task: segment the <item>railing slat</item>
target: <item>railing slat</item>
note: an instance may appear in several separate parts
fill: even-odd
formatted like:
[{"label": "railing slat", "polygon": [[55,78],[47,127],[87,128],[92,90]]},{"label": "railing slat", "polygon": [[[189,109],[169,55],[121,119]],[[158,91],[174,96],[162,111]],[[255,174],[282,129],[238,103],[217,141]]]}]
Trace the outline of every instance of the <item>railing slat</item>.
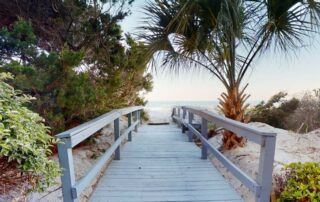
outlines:
[{"label": "railing slat", "polygon": [[109,118],[112,114],[116,114],[119,115],[119,111],[117,110],[113,110],[96,118],[89,121],[80,125],[56,135],[57,138],[61,138],[70,137],[75,135],[86,129],[91,127],[96,124],[100,122],[104,122],[102,123],[108,122]]},{"label": "railing slat", "polygon": [[247,187],[252,191],[255,192],[260,189],[260,187],[258,183],[257,183],[250,177],[245,173],[229,160],[219,151],[211,145],[209,141],[202,136],[192,125],[188,124],[189,131],[193,131],[191,132],[196,135],[202,142],[202,143],[206,145],[207,149],[211,151],[211,152],[221,163]]},{"label": "railing slat", "polygon": [[134,107],[130,107],[122,109],[118,109],[118,110],[121,115],[122,116],[123,116],[135,111],[139,111],[143,109],[143,107],[141,106],[136,106]]},{"label": "railing slat", "polygon": [[255,142],[261,145],[264,141],[262,137],[265,136],[276,136],[276,134],[274,133],[269,132],[265,132],[258,130],[255,128],[246,124],[221,116],[218,115],[212,112],[195,108],[191,107],[185,107],[188,111],[201,117],[206,119],[211,122],[219,126],[236,133],[249,139],[250,140]]},{"label": "railing slat", "polygon": [[112,113],[107,117],[104,118],[100,120],[96,123],[91,125],[91,127],[85,129],[78,133],[71,136],[71,143],[72,147],[76,146],[84,140],[91,136],[93,134],[98,131],[109,123],[113,121],[118,117],[120,116],[120,114],[116,112],[117,113]]},{"label": "railing slat", "polygon": [[125,115],[131,112],[139,110],[142,110],[143,108],[142,106],[138,106],[136,107],[130,107],[122,109],[119,109],[113,110],[107,113],[100,116],[80,125],[56,135],[57,138],[61,138],[70,137],[77,134],[82,131],[93,126],[94,125],[100,122],[106,123],[111,122],[114,120],[109,121],[108,119],[104,119],[104,118],[108,118],[111,114],[115,113],[119,116]]},{"label": "railing slat", "polygon": [[112,156],[115,151],[120,145],[121,143],[126,137],[129,133],[129,132],[133,130],[134,128],[138,123],[139,122],[136,122],[133,124],[123,132],[119,138],[115,141],[113,145],[109,148],[107,150],[96,162],[76,184],[73,189],[74,189],[73,193],[77,193],[78,196],[93,180],[95,178],[96,174],[100,172],[104,165],[107,160]]},{"label": "railing slat", "polygon": [[[73,202],[77,200],[83,190],[87,187],[97,174],[102,168],[106,161],[115,153],[115,159],[120,159],[120,145],[123,139],[129,135],[133,129],[137,128],[141,120],[137,120],[132,124],[132,120],[130,120],[130,124],[120,137],[120,116],[126,115],[130,113],[138,114],[138,112],[144,108],[139,106],[137,107],[130,107],[122,109],[112,111],[71,129],[61,133],[55,136],[62,142],[58,144],[58,153],[60,165],[62,169],[62,174],[61,179],[62,183],[63,199],[66,202]],[[98,131],[111,122],[114,121],[114,127],[115,143],[108,149],[106,153],[99,158],[99,159],[83,177],[77,182],[75,180],[74,168],[72,156],[72,148]],[[128,121],[129,124],[129,118]]]},{"label": "railing slat", "polygon": [[[183,125],[187,126],[189,130],[188,135],[188,140],[194,134],[201,139],[203,145],[201,158],[205,158],[207,150],[211,152],[224,166],[248,188],[255,193],[257,202],[269,202],[272,186],[272,176],[276,139],[276,133],[262,131],[243,123],[220,116],[212,112],[193,107],[175,107],[172,112],[180,111],[180,109],[186,110],[189,114],[189,118],[188,122],[175,113],[172,114],[173,120],[177,122],[179,126]],[[208,141],[206,136],[207,125],[206,121],[210,121],[218,126],[231,131],[252,141],[261,145],[258,176],[256,181],[245,173],[229,160]],[[193,115],[201,116],[201,133],[196,130],[193,126],[190,117],[193,119]]]}]

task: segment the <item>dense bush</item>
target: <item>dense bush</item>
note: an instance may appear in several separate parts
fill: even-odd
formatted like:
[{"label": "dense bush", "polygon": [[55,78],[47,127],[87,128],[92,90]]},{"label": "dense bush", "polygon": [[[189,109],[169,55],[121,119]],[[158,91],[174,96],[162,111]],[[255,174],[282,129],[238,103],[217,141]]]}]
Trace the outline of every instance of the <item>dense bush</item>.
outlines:
[{"label": "dense bush", "polygon": [[[83,48],[77,51],[73,51],[67,46],[57,51],[46,52],[38,46],[35,34],[31,23],[23,20],[16,21],[11,29],[5,28],[0,29],[0,72],[10,72],[17,78],[9,83],[11,85],[25,93],[37,98],[37,101],[29,104],[30,108],[45,118],[46,124],[50,126],[54,134],[75,126],[111,110],[117,108],[135,105],[144,105],[145,101],[142,97],[142,92],[150,91],[152,87],[152,75],[145,73],[146,67],[146,61],[144,44],[136,41],[129,35],[126,38],[126,49],[120,44],[121,34],[121,29],[114,33],[117,37],[114,43],[118,45],[113,52],[112,58],[107,58],[107,54],[105,48],[97,47],[95,54],[92,49],[93,45],[88,44],[88,48]],[[105,39],[104,46],[108,47],[109,40]]]},{"label": "dense bush", "polygon": [[311,202],[320,201],[320,163],[314,163],[308,162],[303,164],[299,162],[300,163],[292,163],[284,167],[284,175],[276,177],[277,189],[279,199],[276,201],[283,202],[297,202],[295,201],[304,202]]},{"label": "dense bush", "polygon": [[[51,154],[51,145],[56,141],[48,134],[50,129],[43,124],[43,119],[38,114],[34,113],[24,106],[32,99],[32,97],[22,94],[9,85],[4,81],[11,78],[11,75],[2,73],[0,75],[0,186],[0,191],[10,185],[10,182],[15,183],[15,177],[23,178],[29,181],[30,189],[35,189],[40,191],[49,186],[53,183],[55,177],[59,175],[59,169],[57,163],[47,157]],[[9,167],[14,170],[5,169]],[[12,179],[12,173],[14,174]]]},{"label": "dense bush", "polygon": [[280,92],[271,97],[266,103],[262,102],[252,108],[248,112],[251,121],[262,122],[278,128],[282,128],[288,130],[292,130],[299,133],[303,133],[311,131],[320,128],[320,89],[310,92],[306,92],[299,98],[286,99],[288,93]]},{"label": "dense bush", "polygon": [[248,112],[249,116],[253,122],[263,122],[275,127],[280,128],[288,129],[287,126],[287,118],[298,108],[299,104],[299,100],[295,98],[289,99],[291,100],[286,99],[287,95],[287,93],[283,92],[279,92],[270,98],[267,103],[263,102],[263,101],[254,107]]},{"label": "dense bush", "polygon": [[288,128],[297,132],[302,133],[311,131],[320,128],[320,89],[316,90],[311,91],[313,92],[307,92],[301,97],[299,106],[295,111],[295,112],[290,115],[287,120]]}]

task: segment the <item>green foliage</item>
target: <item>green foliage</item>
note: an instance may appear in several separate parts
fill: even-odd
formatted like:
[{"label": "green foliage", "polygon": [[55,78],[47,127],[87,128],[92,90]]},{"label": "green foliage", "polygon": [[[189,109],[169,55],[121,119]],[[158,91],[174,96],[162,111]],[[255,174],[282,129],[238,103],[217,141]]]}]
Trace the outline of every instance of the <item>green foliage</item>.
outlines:
[{"label": "green foliage", "polygon": [[29,59],[36,54],[35,48],[34,48],[36,40],[36,37],[34,33],[31,25],[30,22],[24,21],[19,21],[19,22],[15,24],[12,31],[9,32],[7,28],[4,27],[0,29],[0,58],[3,59],[11,60],[12,57],[17,56],[21,58],[24,62]]},{"label": "green foliage", "polygon": [[286,99],[287,93],[281,92],[279,92],[270,98],[266,103],[262,101],[262,102],[257,105],[247,113],[251,117],[251,121],[256,122],[262,122],[278,128],[282,128],[287,129],[287,123],[286,121],[289,116],[298,108],[299,104],[300,103],[298,99],[294,98],[293,98],[289,100]]},{"label": "green foliage", "polygon": [[[126,37],[127,49],[120,43],[121,36],[121,32],[113,33],[120,38],[109,36],[114,40],[113,44],[117,50],[105,49],[98,44],[92,44],[93,40],[80,50],[76,51],[71,50],[67,45],[59,51],[46,52],[38,48],[34,40],[28,40],[23,48],[17,48],[13,51],[2,50],[8,57],[0,57],[0,72],[10,72],[15,76],[15,80],[10,81],[10,84],[26,93],[36,97],[37,101],[29,104],[30,107],[44,117],[47,124],[53,129],[53,133],[57,133],[66,129],[72,127],[113,109],[134,105],[144,105],[145,101],[141,97],[141,92],[150,91],[152,88],[152,78],[150,74],[145,74],[148,58],[146,58],[144,53],[145,49],[143,43],[138,43],[129,35]],[[8,41],[13,41],[18,44],[23,42],[19,34],[13,34],[5,28],[0,34],[0,38],[3,38],[3,43],[8,43]],[[22,30],[17,28],[22,26],[27,30],[31,30],[30,36],[33,36],[31,24],[21,20],[14,24],[13,30]],[[99,40],[104,46],[108,47],[110,42],[106,35],[106,42]],[[110,56],[109,51],[114,51]],[[23,58],[29,58],[25,61]]]},{"label": "green foliage", "polygon": [[313,202],[320,201],[320,163],[314,163],[308,162],[303,164],[299,162],[300,163],[292,163],[284,167],[287,171],[286,178],[286,182],[280,196],[279,202],[290,201]]},{"label": "green foliage", "polygon": [[[0,26],[11,28],[21,15],[26,20],[31,22],[37,36],[37,45],[48,51],[57,50],[61,50],[66,43],[74,50],[78,50],[83,47],[89,42],[96,43],[103,39],[107,39],[115,33],[117,29],[121,31],[120,26],[116,23],[130,14],[130,9],[131,5],[134,0],[97,0],[93,1],[85,0],[28,0],[17,0],[13,1],[0,1],[0,13],[2,14],[0,20]],[[98,34],[100,39],[96,41]]]},{"label": "green foliage", "polygon": [[13,163],[17,163],[23,174],[31,177],[30,180],[35,183],[35,188],[40,191],[49,186],[54,182],[54,178],[60,174],[58,166],[53,160],[49,160],[48,158],[51,154],[51,147],[55,140],[52,136],[49,135],[49,128],[44,125],[43,118],[28,109],[25,105],[30,102],[33,98],[23,94],[4,82],[3,80],[12,79],[12,75],[1,73],[0,76],[0,157],[6,157],[7,161],[7,164]]}]

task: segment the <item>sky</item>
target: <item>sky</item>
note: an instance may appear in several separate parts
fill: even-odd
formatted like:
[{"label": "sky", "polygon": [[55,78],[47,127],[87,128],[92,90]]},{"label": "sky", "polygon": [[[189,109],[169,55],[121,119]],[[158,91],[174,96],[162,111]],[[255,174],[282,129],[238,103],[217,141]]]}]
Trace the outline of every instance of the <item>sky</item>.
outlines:
[{"label": "sky", "polygon": [[[287,57],[274,53],[262,55],[254,64],[244,80],[243,84],[249,83],[247,93],[251,95],[249,101],[253,102],[268,99],[273,95],[280,91],[285,91],[291,96],[300,96],[304,91],[320,88],[320,36],[308,41],[311,45],[298,51],[295,56],[292,54]],[[205,71],[195,71],[175,73],[171,72],[160,66],[156,70],[151,68],[149,70],[153,76],[153,91],[145,95],[147,101],[216,101],[220,94],[225,91],[219,80],[209,73]],[[142,9],[146,2],[145,0],[136,0],[131,10],[132,14],[121,23],[124,33],[138,33],[137,27],[141,26],[144,15]]]}]

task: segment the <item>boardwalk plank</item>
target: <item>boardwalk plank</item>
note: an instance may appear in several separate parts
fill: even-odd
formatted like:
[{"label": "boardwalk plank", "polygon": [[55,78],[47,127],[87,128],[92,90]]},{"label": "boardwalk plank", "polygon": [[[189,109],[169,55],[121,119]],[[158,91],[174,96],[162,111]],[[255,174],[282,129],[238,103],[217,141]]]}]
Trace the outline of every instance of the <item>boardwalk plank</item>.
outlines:
[{"label": "boardwalk plank", "polygon": [[93,202],[152,202],[167,201],[204,202],[227,201],[234,202],[243,201],[240,196],[222,176],[209,160],[204,160],[200,159],[202,150],[192,143],[187,142],[187,136],[182,134],[180,129],[173,125],[167,125],[165,126],[142,126],[138,133],[134,134],[133,141],[128,143],[122,148],[120,161],[113,161],[101,178],[93,194],[89,200]]}]

